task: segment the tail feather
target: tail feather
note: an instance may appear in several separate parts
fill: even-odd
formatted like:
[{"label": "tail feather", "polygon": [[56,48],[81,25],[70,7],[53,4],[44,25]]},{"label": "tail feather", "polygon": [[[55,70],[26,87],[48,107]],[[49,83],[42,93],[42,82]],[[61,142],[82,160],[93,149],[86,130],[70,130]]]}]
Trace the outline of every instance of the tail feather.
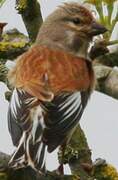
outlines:
[{"label": "tail feather", "polygon": [[45,165],[47,150],[47,145],[41,141],[37,142],[34,144],[32,143],[32,139],[30,135],[27,142],[27,146],[26,148],[27,150],[28,164],[29,165],[33,168],[41,172],[42,174],[45,170]]},{"label": "tail feather", "polygon": [[[30,166],[37,171],[37,169],[40,173],[44,173],[45,167],[45,162],[47,149],[47,145],[43,142],[42,138],[42,134],[43,130],[45,127],[43,120],[42,110],[40,106],[37,106],[39,107],[33,109],[32,114],[33,121],[30,122],[31,126],[30,130],[28,127],[28,131],[24,129],[17,148],[12,157],[9,163],[9,165],[13,168],[18,169],[28,165]],[[27,122],[27,119],[25,118],[24,117],[25,121],[23,122]]]},{"label": "tail feather", "polygon": [[23,135],[20,141],[19,145],[14,153],[11,158],[9,162],[9,166],[12,168],[17,169],[22,168],[29,165],[30,166],[37,171],[38,171],[42,174],[46,172],[45,168],[45,164],[47,151],[47,145],[43,142],[41,140],[37,142],[34,145],[33,140],[33,136],[32,138],[31,134],[27,136],[27,134],[23,133]]},{"label": "tail feather", "polygon": [[27,134],[24,132],[19,144],[16,150],[13,154],[9,162],[9,166],[12,168],[17,169],[25,167],[27,164],[27,157],[25,152],[25,148],[26,138]]},{"label": "tail feather", "polygon": [[46,145],[42,142],[41,142],[38,150],[35,158],[35,166],[38,170],[39,169],[43,170],[45,166],[46,157],[47,153],[47,145]]}]

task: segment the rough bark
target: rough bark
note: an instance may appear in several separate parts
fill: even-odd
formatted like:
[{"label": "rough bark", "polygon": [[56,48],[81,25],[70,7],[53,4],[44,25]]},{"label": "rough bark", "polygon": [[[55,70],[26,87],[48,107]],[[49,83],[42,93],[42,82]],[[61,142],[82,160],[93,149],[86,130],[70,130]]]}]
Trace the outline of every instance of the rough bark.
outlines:
[{"label": "rough bark", "polygon": [[98,64],[100,65],[95,65],[94,68],[96,76],[96,90],[101,92],[102,93],[106,94],[116,99],[118,99],[118,68],[116,67],[113,68],[103,65]]},{"label": "rough bark", "polygon": [[[73,167],[73,166],[75,163],[71,162],[72,160],[76,161],[76,164],[77,166],[76,169],[77,172],[74,171],[73,175],[59,175],[54,172],[47,172],[47,174],[42,176],[37,173],[32,169],[29,167],[17,170],[10,169],[8,165],[8,162],[10,158],[11,157],[3,153],[0,153],[0,180],[20,180],[40,180],[38,179],[45,180],[80,180],[78,179],[87,180],[94,180],[94,179],[90,177],[86,171],[84,170],[82,166],[78,164],[80,160],[80,158],[82,163],[83,162],[82,157],[84,160],[85,163],[85,159],[86,159],[86,162],[91,162],[90,157],[88,158],[87,156],[88,152],[88,146],[85,138],[85,136],[82,144],[81,145],[79,150],[79,147],[78,142],[80,139],[77,142],[76,140],[76,145],[78,145],[78,147],[75,151],[74,147],[69,146],[71,147],[71,149],[73,148],[73,152],[69,152],[71,158],[70,159],[70,167],[74,168]],[[80,135],[78,136],[76,132],[75,134],[76,136],[83,139],[84,134],[79,127],[79,131]],[[83,158],[83,157],[85,154],[86,158]],[[84,147],[85,144],[87,147]],[[76,154],[76,159],[75,157]],[[73,142],[72,144],[74,144]],[[82,145],[83,143],[83,147]],[[85,149],[87,148],[87,150]],[[90,152],[89,155],[90,156]],[[81,154],[81,158],[80,157]]]},{"label": "rough bark", "polygon": [[92,171],[91,173],[91,177],[87,177],[83,176],[80,178],[80,176],[75,174],[76,175],[58,175],[54,173],[56,172],[47,172],[47,174],[42,176],[41,176],[29,167],[25,168],[26,169],[21,169],[14,171],[8,167],[8,162],[10,158],[10,156],[3,153],[0,153],[0,180],[96,180],[94,179],[99,180],[117,180],[118,178],[118,173],[116,169],[112,166],[106,163],[106,161],[102,159],[97,159],[93,165]]},{"label": "rough bark", "polygon": [[11,29],[13,30],[10,30],[6,32],[2,35],[2,40],[0,42],[0,61],[4,62],[4,64],[7,60],[8,59],[13,59],[13,60],[18,56],[22,54],[23,52],[27,51],[30,45],[28,37],[21,33],[16,29]]},{"label": "rough bark", "polygon": [[5,82],[3,83],[7,83],[7,73],[8,71],[4,64],[1,62],[0,63],[0,81]]},{"label": "rough bark", "polygon": [[16,9],[17,9],[19,14],[21,14],[23,20],[28,33],[29,37],[32,42],[34,42],[38,33],[40,27],[42,23],[43,22],[41,13],[40,6],[39,2],[36,0],[16,0]]},{"label": "rough bark", "polygon": [[98,65],[96,64],[100,65],[99,64],[105,65],[111,67],[118,66],[118,50],[115,51],[110,53],[107,53],[97,58],[95,58],[94,63],[94,64]]},{"label": "rough bark", "polygon": [[77,176],[81,179],[83,180],[92,179],[91,173],[93,168],[92,168],[91,151],[89,148],[87,141],[87,140],[83,131],[80,126],[79,124],[78,126],[72,137],[70,142],[66,148],[64,155],[63,154],[61,150],[59,152],[59,162],[62,163],[66,164],[67,163],[69,164],[71,171],[71,173],[76,175]]},{"label": "rough bark", "polygon": [[[3,170],[4,169],[0,169],[0,180],[61,180],[59,179],[64,180],[73,180],[74,176],[68,175],[64,175],[60,176],[54,173],[46,172],[48,173],[44,175],[40,175],[40,174],[35,172],[34,170],[29,167],[17,170],[14,171],[14,170],[7,167],[7,168]],[[7,162],[9,158],[7,160],[7,154],[6,156],[6,162]],[[1,156],[0,158],[1,160]]]}]

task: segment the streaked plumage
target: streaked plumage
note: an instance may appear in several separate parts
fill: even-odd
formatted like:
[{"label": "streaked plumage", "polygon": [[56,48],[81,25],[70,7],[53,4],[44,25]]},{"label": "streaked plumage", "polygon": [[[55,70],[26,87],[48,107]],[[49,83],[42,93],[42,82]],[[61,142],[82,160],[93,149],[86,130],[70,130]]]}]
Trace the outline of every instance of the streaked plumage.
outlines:
[{"label": "streaked plumage", "polygon": [[[102,33],[106,31],[103,27],[97,24],[93,31],[92,25],[95,24],[94,20],[90,12],[76,3],[69,3],[71,4],[66,4],[55,11],[54,14],[50,15],[44,23],[39,33],[36,43],[25,53],[17,59],[15,67],[10,71],[9,76],[10,81],[15,88],[10,103],[8,113],[8,123],[9,131],[11,135],[13,143],[17,148],[12,157],[9,164],[14,168],[18,168],[29,165],[40,172],[44,171],[45,167],[46,152],[53,152],[58,146],[62,146],[67,144],[81,117],[91,93],[94,85],[94,75],[91,62],[86,57],[88,47],[93,35]],[[82,16],[83,25],[73,21],[72,18],[77,19],[77,15]],[[58,27],[57,35],[53,26],[55,22]],[[89,27],[88,34],[86,33],[85,24]],[[99,28],[99,33],[97,30],[98,26]],[[61,28],[61,23],[64,26]],[[92,29],[90,33],[90,28]],[[71,40],[69,35],[71,35]]]}]

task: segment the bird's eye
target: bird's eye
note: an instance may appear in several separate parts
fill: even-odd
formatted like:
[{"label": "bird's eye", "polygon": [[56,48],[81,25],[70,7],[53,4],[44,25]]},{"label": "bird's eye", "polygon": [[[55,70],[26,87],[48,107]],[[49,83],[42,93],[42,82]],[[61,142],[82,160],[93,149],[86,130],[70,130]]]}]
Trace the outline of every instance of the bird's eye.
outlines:
[{"label": "bird's eye", "polygon": [[76,25],[81,23],[80,19],[78,18],[76,18],[72,20],[75,25],[76,23]]}]

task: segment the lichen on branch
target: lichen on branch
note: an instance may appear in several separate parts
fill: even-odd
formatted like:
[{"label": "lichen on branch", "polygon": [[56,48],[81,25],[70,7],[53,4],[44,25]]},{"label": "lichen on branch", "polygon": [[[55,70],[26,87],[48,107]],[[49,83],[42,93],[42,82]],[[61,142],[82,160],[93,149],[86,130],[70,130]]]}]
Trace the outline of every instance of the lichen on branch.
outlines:
[{"label": "lichen on branch", "polygon": [[43,21],[42,18],[40,6],[39,2],[36,0],[16,0],[16,10],[17,10],[19,14],[21,14],[23,20],[28,33],[29,37],[32,42],[34,42],[38,33],[40,27]]}]

